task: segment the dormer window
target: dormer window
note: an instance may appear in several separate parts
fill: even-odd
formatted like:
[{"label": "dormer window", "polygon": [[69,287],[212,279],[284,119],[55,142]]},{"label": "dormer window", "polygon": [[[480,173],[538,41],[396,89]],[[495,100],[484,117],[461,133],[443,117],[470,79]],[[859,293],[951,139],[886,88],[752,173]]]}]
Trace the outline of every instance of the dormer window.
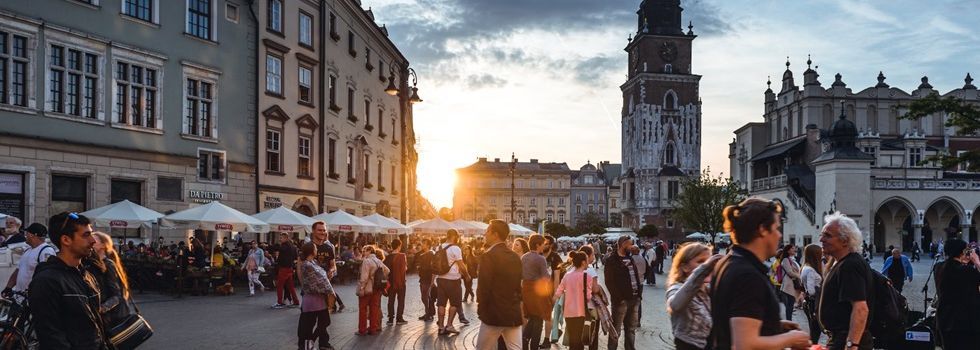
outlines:
[{"label": "dormer window", "polygon": [[674,147],[673,143],[669,143],[665,146],[664,157],[664,161],[665,165],[673,165],[675,160]]}]

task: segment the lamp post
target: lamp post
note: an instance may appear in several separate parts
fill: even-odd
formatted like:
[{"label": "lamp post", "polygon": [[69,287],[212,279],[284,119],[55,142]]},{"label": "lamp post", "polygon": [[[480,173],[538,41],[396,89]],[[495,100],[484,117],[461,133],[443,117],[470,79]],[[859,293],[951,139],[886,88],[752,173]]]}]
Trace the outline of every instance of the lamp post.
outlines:
[{"label": "lamp post", "polygon": [[[415,198],[415,188],[408,189],[409,182],[414,183],[415,179],[414,172],[410,175],[408,171],[407,172],[409,151],[407,125],[406,121],[411,110],[411,106],[422,101],[417,92],[417,75],[413,68],[407,67],[407,74],[412,77],[412,83],[411,94],[406,93],[400,94],[402,92],[395,83],[394,68],[393,63],[389,69],[388,85],[384,91],[391,96],[396,96],[400,95],[400,103],[403,107],[402,112],[401,125],[401,134],[403,138],[400,151],[403,174],[403,191],[401,199],[402,203],[400,210],[404,221],[409,221],[408,213],[408,205],[415,203],[409,198]],[[407,101],[407,107],[402,101]]]},{"label": "lamp post", "polygon": [[516,212],[515,189],[515,177],[517,161],[513,152],[512,153],[512,158],[510,166],[511,184],[511,223],[516,223]]}]

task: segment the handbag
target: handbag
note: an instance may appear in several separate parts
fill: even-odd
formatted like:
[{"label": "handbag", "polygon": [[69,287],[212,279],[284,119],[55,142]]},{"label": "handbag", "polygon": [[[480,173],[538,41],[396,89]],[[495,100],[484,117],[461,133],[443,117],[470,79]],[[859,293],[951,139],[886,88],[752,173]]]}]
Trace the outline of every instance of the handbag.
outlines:
[{"label": "handbag", "polygon": [[[595,335],[593,331],[594,327],[598,326],[594,321],[592,313],[588,308],[587,301],[587,289],[588,277],[587,273],[583,271],[583,300],[585,312],[585,320],[583,325],[581,337],[584,345],[592,344],[594,335]],[[574,336],[567,331],[562,339],[562,344],[567,347],[570,346],[569,336]]]},{"label": "handbag", "polygon": [[109,329],[109,339],[116,350],[126,350],[135,349],[147,340],[153,335],[153,329],[149,324],[141,315],[135,304],[130,299],[129,304],[133,313],[127,316],[123,321]]}]

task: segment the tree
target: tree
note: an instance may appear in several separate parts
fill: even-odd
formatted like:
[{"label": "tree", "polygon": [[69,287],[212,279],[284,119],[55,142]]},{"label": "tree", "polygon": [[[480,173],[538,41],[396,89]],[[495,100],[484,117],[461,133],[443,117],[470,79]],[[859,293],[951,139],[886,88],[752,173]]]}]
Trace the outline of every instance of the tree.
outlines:
[{"label": "tree", "polygon": [[651,224],[647,224],[643,226],[642,226],[637,234],[640,237],[646,237],[650,238],[655,237],[659,235],[658,229],[655,225]]},{"label": "tree", "polygon": [[685,228],[696,230],[711,236],[712,243],[717,233],[722,231],[724,222],[722,212],[726,206],[737,204],[745,198],[745,192],[739,187],[738,183],[729,178],[721,176],[711,177],[710,168],[703,171],[699,177],[690,177],[682,181],[682,189],[673,202],[675,209],[672,215],[679,220]]},{"label": "tree", "polygon": [[556,237],[567,236],[571,236],[573,232],[572,233],[572,229],[565,225],[560,223],[547,223],[545,226],[545,232],[552,235]]},{"label": "tree", "polygon": [[610,213],[610,227],[622,227],[621,213]]},{"label": "tree", "polygon": [[[908,107],[908,112],[899,118],[901,119],[916,120],[931,115],[936,115],[945,112],[947,116],[945,127],[957,127],[957,135],[974,135],[980,132],[980,108],[954,96],[941,97],[934,92],[927,96],[913,101]],[[952,154],[942,154],[932,157],[926,161],[938,161],[945,168],[955,167],[964,163],[968,165],[967,170],[973,172],[980,172],[980,149],[972,149],[958,155]]]},{"label": "tree", "polygon": [[454,221],[455,217],[453,212],[451,208],[441,207],[438,212],[438,217],[444,220],[449,221]]},{"label": "tree", "polygon": [[605,229],[608,225],[604,218],[595,212],[587,212],[577,220],[575,224],[575,231],[577,234],[604,233]]}]

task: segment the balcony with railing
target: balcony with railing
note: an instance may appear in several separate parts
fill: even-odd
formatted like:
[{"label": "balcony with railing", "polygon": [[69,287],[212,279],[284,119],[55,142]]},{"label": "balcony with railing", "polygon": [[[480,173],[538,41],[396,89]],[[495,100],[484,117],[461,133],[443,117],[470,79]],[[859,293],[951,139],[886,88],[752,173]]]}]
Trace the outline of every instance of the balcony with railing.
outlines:
[{"label": "balcony with railing", "polygon": [[787,181],[787,177],[785,174],[769,177],[752,180],[752,186],[751,191],[761,191],[774,189],[778,189],[786,187]]}]

